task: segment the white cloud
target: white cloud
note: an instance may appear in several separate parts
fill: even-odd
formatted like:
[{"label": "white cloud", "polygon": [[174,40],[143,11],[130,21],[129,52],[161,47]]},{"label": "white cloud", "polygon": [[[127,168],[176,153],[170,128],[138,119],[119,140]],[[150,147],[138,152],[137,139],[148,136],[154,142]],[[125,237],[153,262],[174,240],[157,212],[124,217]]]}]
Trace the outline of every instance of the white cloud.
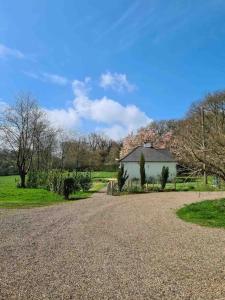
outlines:
[{"label": "white cloud", "polygon": [[99,123],[110,124],[119,124],[130,128],[130,130],[134,130],[140,125],[140,126],[147,121],[149,121],[149,119],[144,112],[141,112],[138,107],[134,105],[130,105],[124,106],[118,102],[104,96],[103,98],[92,100],[86,97],[77,97],[74,101],[74,105],[79,116],[86,119],[90,119],[94,121]]},{"label": "white cloud", "polygon": [[22,73],[34,79],[36,79],[45,82],[49,82],[53,84],[64,86],[70,83],[70,81],[65,77],[61,76],[57,74],[48,73],[44,72],[39,74],[27,71],[26,71]]},{"label": "white cloud", "polygon": [[55,74],[46,73],[42,73],[42,77],[44,81],[48,81],[54,84],[61,85],[67,85],[69,82],[70,81],[66,78],[62,76]]},{"label": "white cloud", "polygon": [[6,111],[4,110],[8,108],[8,104],[0,99],[0,113]]},{"label": "white cloud", "polygon": [[139,127],[147,125],[152,120],[135,105],[127,105],[125,106],[116,101],[105,96],[99,99],[91,99],[88,94],[90,87],[90,78],[86,77],[84,81],[74,80],[72,84],[75,97],[73,104],[69,109],[51,110],[47,110],[47,113],[51,122],[57,126],[62,127],[67,129],[71,129],[80,124],[86,120],[94,122],[100,127],[102,132],[115,139],[119,139],[125,136],[129,133],[139,128]]},{"label": "white cloud", "polygon": [[13,49],[8,47],[3,44],[0,44],[0,58],[11,57],[13,57],[19,59],[24,59],[25,57],[25,55],[20,51],[16,49]]},{"label": "white cloud", "polygon": [[124,126],[116,125],[112,125],[114,126],[103,128],[104,129],[100,129],[96,130],[101,132],[101,131],[107,136],[115,140],[119,140],[126,136],[129,132],[128,133],[127,128],[122,127]]},{"label": "white cloud", "polygon": [[26,76],[31,77],[31,78],[40,80],[40,76],[38,74],[28,71],[23,71],[23,72]]},{"label": "white cloud", "polygon": [[113,74],[110,72],[106,72],[100,76],[100,86],[104,88],[105,89],[110,88],[114,90],[119,92],[126,91],[131,92],[135,90],[136,88],[136,86],[128,81],[127,76],[126,74],[114,73]]},{"label": "white cloud", "polygon": [[84,81],[75,80],[72,82],[72,86],[74,94],[77,98],[82,97],[88,96],[87,95],[91,88],[90,88],[89,84],[91,80],[91,78],[89,77],[85,77]]},{"label": "white cloud", "polygon": [[66,109],[55,109],[51,110],[49,109],[45,109],[46,113],[51,124],[56,128],[60,128],[68,130],[73,128],[79,126],[80,120],[79,116],[78,115],[73,107]]}]

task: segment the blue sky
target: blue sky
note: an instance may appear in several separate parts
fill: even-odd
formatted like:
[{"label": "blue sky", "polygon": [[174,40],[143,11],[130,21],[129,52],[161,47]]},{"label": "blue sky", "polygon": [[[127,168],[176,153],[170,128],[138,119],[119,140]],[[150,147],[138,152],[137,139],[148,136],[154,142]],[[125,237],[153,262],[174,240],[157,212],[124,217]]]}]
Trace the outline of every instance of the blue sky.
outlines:
[{"label": "blue sky", "polygon": [[127,0],[104,1],[70,0],[65,1],[59,0],[34,0],[6,1],[0,0],[0,104],[12,103],[16,94],[20,91],[29,91],[37,98],[41,106],[45,109],[54,125],[81,132],[102,131],[114,138],[119,138],[152,120],[175,118],[182,117],[192,102],[199,99],[208,92],[225,88],[225,0],[174,1],[144,0],[135,1]]}]

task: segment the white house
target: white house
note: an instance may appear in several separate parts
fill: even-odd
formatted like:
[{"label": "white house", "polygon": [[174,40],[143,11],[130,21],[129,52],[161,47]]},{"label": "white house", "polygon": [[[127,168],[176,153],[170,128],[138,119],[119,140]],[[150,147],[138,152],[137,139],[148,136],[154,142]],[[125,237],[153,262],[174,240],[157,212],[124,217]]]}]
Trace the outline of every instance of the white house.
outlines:
[{"label": "white house", "polygon": [[163,166],[168,167],[169,169],[169,181],[176,177],[177,172],[176,167],[177,163],[168,149],[156,149],[152,147],[150,143],[146,143],[142,146],[139,146],[135,148],[128,154],[120,160],[120,163],[124,165],[124,170],[126,170],[129,176],[128,180],[136,179],[140,179],[140,163],[139,165],[141,154],[143,153],[145,160],[145,168],[146,180],[158,179],[161,174]]}]

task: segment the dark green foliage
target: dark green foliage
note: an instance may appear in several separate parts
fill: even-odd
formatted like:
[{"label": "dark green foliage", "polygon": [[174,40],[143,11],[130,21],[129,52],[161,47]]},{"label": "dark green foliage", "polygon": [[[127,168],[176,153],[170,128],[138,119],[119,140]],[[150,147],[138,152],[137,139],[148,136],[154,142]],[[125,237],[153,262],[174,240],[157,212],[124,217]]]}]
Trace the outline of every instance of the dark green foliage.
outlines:
[{"label": "dark green foliage", "polygon": [[28,188],[46,188],[48,184],[48,176],[49,176],[48,172],[42,171],[38,171],[32,170],[28,172],[26,186]]},{"label": "dark green foliage", "polygon": [[163,166],[160,179],[161,186],[162,190],[164,189],[168,180],[169,174],[169,168],[164,166]]},{"label": "dark green foliage", "polygon": [[73,176],[74,180],[74,192],[77,192],[81,190],[80,180],[78,176]]},{"label": "dark green foliage", "polygon": [[14,152],[13,152],[6,150],[1,150],[0,148],[0,176],[3,176],[14,175],[18,174],[18,171],[15,160],[15,156]]},{"label": "dark green foliage", "polygon": [[118,186],[119,192],[121,192],[125,183],[129,176],[128,174],[127,176],[127,171],[124,172],[124,165],[121,165],[121,167],[118,172],[117,177]]},{"label": "dark green foliage", "polygon": [[75,191],[76,185],[76,180],[72,177],[68,177],[70,178],[66,178],[64,179],[63,190],[63,194],[65,198],[66,199],[68,200],[69,199],[69,195],[73,193]]},{"label": "dark green foliage", "polygon": [[0,161],[0,176],[6,176],[18,174],[18,170],[17,169],[14,165],[10,164],[6,161]]},{"label": "dark green foliage", "polygon": [[79,183],[81,188],[84,192],[89,191],[92,186],[92,181],[90,173],[85,173],[87,174],[80,174],[79,178],[78,179]]},{"label": "dark green foliage", "polygon": [[92,182],[91,173],[89,172],[85,173],[77,172],[70,172],[66,173],[63,171],[57,170],[53,170],[49,172],[38,172],[32,171],[28,173],[27,183],[27,187],[32,188],[45,188],[50,191],[63,195],[64,191],[64,181],[66,178],[70,178],[70,177],[74,179],[74,192],[79,191],[82,189],[83,193],[89,191],[92,186]]},{"label": "dark green foliage", "polygon": [[30,171],[28,174],[27,178],[27,182],[26,187],[31,188],[37,188],[38,186],[38,173],[34,171]]},{"label": "dark green foliage", "polygon": [[143,188],[146,182],[145,166],[145,158],[143,153],[142,152],[140,159],[140,175],[141,187]]},{"label": "dark green foliage", "polygon": [[38,173],[38,186],[44,188],[48,187],[47,186],[48,180],[48,172],[46,171],[41,171],[39,172]]}]

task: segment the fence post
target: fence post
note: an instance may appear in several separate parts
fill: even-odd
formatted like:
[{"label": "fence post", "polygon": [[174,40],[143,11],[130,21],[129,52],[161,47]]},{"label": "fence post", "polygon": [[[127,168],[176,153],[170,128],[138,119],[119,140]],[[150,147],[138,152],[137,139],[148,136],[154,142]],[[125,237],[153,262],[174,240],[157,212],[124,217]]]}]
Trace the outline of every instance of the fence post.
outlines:
[{"label": "fence post", "polygon": [[108,182],[107,187],[107,195],[113,195],[114,186],[114,182],[112,180]]}]

